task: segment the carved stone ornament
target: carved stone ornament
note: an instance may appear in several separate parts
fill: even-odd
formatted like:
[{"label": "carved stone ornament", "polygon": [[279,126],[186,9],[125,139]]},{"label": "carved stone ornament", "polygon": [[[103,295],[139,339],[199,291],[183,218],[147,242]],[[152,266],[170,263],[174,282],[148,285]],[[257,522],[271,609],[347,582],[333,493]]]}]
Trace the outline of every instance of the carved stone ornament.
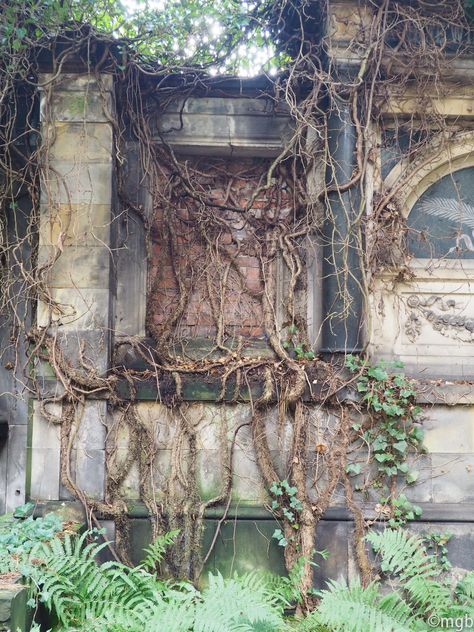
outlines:
[{"label": "carved stone ornament", "polygon": [[408,297],[406,304],[408,309],[408,315],[405,324],[405,332],[408,338],[411,342],[415,342],[421,334],[422,326],[424,321],[430,324],[431,328],[446,337],[464,342],[470,342],[474,341],[474,317],[470,317],[462,315],[465,307],[462,303],[457,302],[453,299],[446,300],[439,296],[431,296],[423,298],[413,294]]}]

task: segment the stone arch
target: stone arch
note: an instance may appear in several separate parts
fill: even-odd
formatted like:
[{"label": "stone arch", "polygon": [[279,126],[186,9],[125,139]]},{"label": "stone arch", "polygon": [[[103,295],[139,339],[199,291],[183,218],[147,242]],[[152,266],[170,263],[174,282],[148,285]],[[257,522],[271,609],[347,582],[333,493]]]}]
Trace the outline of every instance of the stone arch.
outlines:
[{"label": "stone arch", "polygon": [[417,201],[429,187],[445,176],[461,169],[474,166],[474,130],[469,130],[452,137],[445,134],[431,142],[414,162],[404,159],[395,165],[384,180],[384,188],[392,193],[406,219]]}]

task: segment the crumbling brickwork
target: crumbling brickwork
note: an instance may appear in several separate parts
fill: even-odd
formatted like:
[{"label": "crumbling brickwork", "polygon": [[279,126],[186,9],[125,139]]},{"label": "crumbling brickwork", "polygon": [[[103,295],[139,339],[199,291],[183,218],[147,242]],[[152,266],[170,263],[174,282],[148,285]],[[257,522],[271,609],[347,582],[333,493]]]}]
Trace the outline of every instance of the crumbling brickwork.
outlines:
[{"label": "crumbling brickwork", "polygon": [[[264,188],[252,199],[268,169],[267,161],[260,159],[193,159],[188,160],[187,167],[202,194],[202,200],[190,197],[171,197],[174,203],[172,208],[166,208],[164,203],[155,209],[152,233],[152,247],[151,292],[155,307],[154,316],[155,324],[162,325],[170,316],[180,297],[179,277],[188,290],[186,306],[176,328],[176,337],[214,337],[221,317],[226,336],[260,337],[264,335],[262,310],[260,298],[263,290],[262,274],[271,274],[265,246],[264,224],[272,217],[283,219],[292,209],[289,193],[282,182],[276,178],[270,188]],[[224,208],[244,209],[251,203],[251,211],[245,214]],[[169,182],[158,184],[165,189],[170,186]],[[166,172],[163,178],[171,176]]]}]

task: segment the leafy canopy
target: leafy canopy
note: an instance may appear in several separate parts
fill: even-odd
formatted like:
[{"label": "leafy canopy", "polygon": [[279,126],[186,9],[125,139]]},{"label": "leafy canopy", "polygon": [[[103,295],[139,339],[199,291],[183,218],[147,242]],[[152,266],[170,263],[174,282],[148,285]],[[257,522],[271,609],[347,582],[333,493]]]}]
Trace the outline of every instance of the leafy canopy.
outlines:
[{"label": "leafy canopy", "polygon": [[129,45],[127,54],[142,62],[148,61],[171,69],[179,67],[201,67],[213,72],[238,72],[242,74],[254,74],[262,69],[271,70],[276,68],[275,52],[269,27],[275,3],[270,0],[251,2],[232,0],[1,0],[2,22],[0,26],[0,45],[2,52],[6,53],[6,70],[10,61],[39,44],[47,47],[55,36],[88,25],[97,33],[110,38],[120,51],[121,42]]}]

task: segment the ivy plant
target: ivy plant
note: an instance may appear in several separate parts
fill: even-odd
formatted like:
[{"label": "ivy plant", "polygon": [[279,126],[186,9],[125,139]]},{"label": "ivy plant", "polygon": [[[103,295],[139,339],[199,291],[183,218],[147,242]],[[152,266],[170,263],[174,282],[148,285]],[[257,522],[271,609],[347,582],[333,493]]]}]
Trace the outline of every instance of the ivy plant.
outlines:
[{"label": "ivy plant", "polygon": [[298,327],[294,324],[290,324],[287,328],[287,338],[282,342],[283,347],[287,352],[298,360],[313,360],[315,356],[314,352],[308,348],[307,344],[301,341],[301,336]]},{"label": "ivy plant", "polygon": [[[397,362],[389,364],[381,361],[371,365],[367,359],[349,354],[344,365],[356,376],[355,382],[357,391],[369,414],[369,424],[354,423],[352,428],[369,448],[372,462],[375,467],[375,473],[370,482],[373,487],[388,488],[388,483],[402,477],[407,486],[415,484],[419,477],[419,472],[408,464],[409,453],[424,451],[423,444],[424,433],[419,424],[421,409],[416,403],[416,388],[414,380],[409,379],[401,370],[404,364]],[[389,526],[396,527],[421,515],[421,508],[412,504],[403,493],[396,497],[392,494],[381,499],[381,503],[390,508]],[[347,474],[356,475],[361,474],[361,464],[352,462],[346,468]]]},{"label": "ivy plant", "polygon": [[451,532],[444,532],[440,533],[434,533],[426,534],[423,539],[423,542],[428,549],[433,551],[433,555],[437,558],[440,568],[444,571],[448,571],[452,566],[448,558],[448,550],[447,545],[452,536]]},{"label": "ivy plant", "polygon": [[[270,488],[270,492],[274,499],[271,506],[272,510],[286,518],[292,529],[299,530],[299,515],[303,508],[301,501],[297,497],[297,488],[293,486],[286,480],[273,482]],[[281,529],[276,529],[272,537],[277,540],[279,545],[283,547],[287,545],[288,541]]]}]

